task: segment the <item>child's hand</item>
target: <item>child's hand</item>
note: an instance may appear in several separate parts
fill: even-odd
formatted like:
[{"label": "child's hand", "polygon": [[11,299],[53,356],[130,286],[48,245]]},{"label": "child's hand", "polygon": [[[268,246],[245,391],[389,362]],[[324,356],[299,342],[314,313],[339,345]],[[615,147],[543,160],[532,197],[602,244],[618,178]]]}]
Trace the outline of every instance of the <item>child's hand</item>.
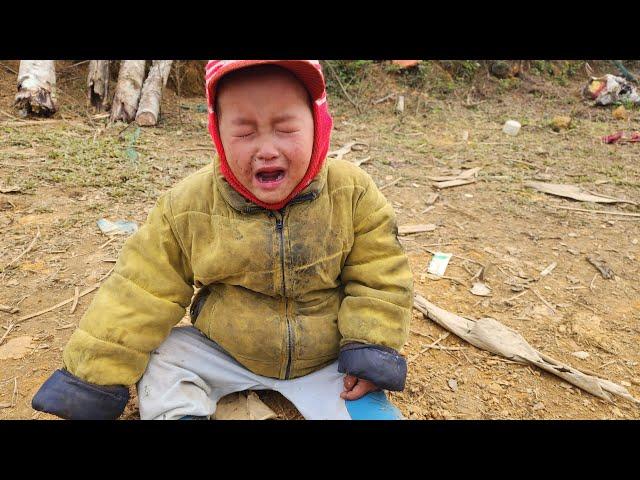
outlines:
[{"label": "child's hand", "polygon": [[345,390],[340,394],[340,398],[347,400],[357,400],[368,393],[380,389],[375,384],[367,380],[358,378],[352,375],[347,374],[344,378],[344,386]]}]

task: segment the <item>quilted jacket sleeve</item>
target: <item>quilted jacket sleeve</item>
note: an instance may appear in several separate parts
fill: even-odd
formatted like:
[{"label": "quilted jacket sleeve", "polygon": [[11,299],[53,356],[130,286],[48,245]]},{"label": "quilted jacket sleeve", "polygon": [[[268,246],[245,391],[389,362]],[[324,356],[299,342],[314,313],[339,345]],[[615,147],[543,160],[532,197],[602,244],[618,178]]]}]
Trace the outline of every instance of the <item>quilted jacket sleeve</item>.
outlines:
[{"label": "quilted jacket sleeve", "polygon": [[370,380],[382,387],[401,391],[406,375],[406,361],[397,353],[407,340],[413,297],[413,280],[407,257],[397,238],[397,224],[395,214],[391,206],[368,175],[368,182],[357,199],[354,210],[354,242],[341,273],[345,296],[338,314],[338,325],[342,335],[340,360],[342,371]]},{"label": "quilted jacket sleeve", "polygon": [[82,380],[97,385],[131,385],[137,382],[146,369],[150,353],[161,344],[184,315],[193,295],[193,274],[188,260],[182,250],[173,225],[169,196],[165,195],[159,199],[144,225],[125,242],[112,274],[101,287],[81,321],[78,328],[72,335],[63,353],[64,366],[72,374]]}]

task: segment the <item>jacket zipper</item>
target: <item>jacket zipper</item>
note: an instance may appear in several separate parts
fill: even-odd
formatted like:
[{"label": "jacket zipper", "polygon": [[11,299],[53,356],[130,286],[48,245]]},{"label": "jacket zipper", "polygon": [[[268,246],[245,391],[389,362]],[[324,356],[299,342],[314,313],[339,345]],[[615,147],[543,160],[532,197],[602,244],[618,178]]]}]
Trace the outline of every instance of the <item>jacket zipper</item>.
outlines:
[{"label": "jacket zipper", "polygon": [[276,230],[278,231],[280,238],[280,253],[282,277],[282,293],[285,303],[285,318],[287,326],[288,359],[285,374],[285,379],[289,379],[292,357],[292,340],[293,334],[290,321],[287,315],[288,305],[288,301],[286,296],[285,273],[284,248],[284,239],[283,228],[284,216],[281,211],[281,217],[276,219]]}]

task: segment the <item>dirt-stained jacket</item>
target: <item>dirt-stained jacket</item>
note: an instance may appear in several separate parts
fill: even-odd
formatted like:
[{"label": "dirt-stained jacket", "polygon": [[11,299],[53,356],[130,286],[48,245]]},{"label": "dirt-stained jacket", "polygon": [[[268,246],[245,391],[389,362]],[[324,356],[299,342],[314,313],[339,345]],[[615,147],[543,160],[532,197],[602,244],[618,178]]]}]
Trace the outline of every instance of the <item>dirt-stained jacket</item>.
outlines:
[{"label": "dirt-stained jacket", "polygon": [[113,272],[98,292],[63,352],[65,369],[82,380],[99,385],[133,385],[144,373],[150,355],[183,317],[196,287],[208,286],[209,293],[194,325],[253,373],[283,379],[309,374],[337,358],[341,347],[360,344],[381,346],[381,352],[399,350],[407,339],[413,295],[413,282],[408,260],[398,240],[395,213],[367,173],[346,161],[328,159],[315,180],[281,211],[268,211],[246,200],[229,185],[219,171],[218,160],[179,183],[160,198],[140,230],[125,242]]}]

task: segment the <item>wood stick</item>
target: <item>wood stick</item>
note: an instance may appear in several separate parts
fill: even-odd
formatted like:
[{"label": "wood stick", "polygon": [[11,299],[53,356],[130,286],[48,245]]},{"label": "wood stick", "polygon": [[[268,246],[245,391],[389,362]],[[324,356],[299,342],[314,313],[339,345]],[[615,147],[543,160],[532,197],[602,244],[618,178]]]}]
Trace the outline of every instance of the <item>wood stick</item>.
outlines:
[{"label": "wood stick", "polygon": [[72,314],[74,313],[78,303],[79,297],[79,290],[78,286],[75,286],[75,293],[73,301],[73,303],[70,310],[70,314]]},{"label": "wood stick", "polygon": [[18,388],[17,385],[17,377],[14,377],[14,388],[12,396],[12,407],[15,406],[15,403],[17,399]]},{"label": "wood stick", "polygon": [[396,184],[404,178],[402,177],[400,177],[380,187],[379,190],[382,190],[386,188]]},{"label": "wood stick", "polygon": [[0,340],[0,345],[2,344],[4,340],[11,331],[15,325],[13,322],[12,324],[10,324],[6,331]]},{"label": "wood stick", "polygon": [[0,63],[0,66],[6,70],[14,75],[18,76],[18,72],[17,72],[8,66],[3,63]]},{"label": "wood stick", "polygon": [[99,249],[103,249],[105,247],[115,240],[116,237],[114,236],[100,246],[99,245]]},{"label": "wood stick", "polygon": [[18,312],[19,310],[18,308],[14,307],[12,307],[0,304],[0,311],[12,314]]},{"label": "wood stick", "polygon": [[546,306],[552,311],[555,316],[556,312],[556,311],[551,304],[540,295],[535,289],[531,288],[530,289]]},{"label": "wood stick", "polygon": [[640,217],[640,213],[619,212],[606,210],[595,210],[575,208],[571,207],[557,206],[553,208],[555,208],[574,211],[591,213],[602,214],[607,214],[625,216],[636,217]]},{"label": "wood stick", "polygon": [[38,226],[37,234],[27,248],[15,258],[5,266],[3,270],[5,270],[10,266],[16,262],[18,260],[24,255],[29,252],[35,243],[36,241],[40,236],[40,230]]},{"label": "wood stick", "polygon": [[[53,306],[35,313],[24,316],[16,320],[13,324],[17,324],[29,319],[42,315],[74,301],[75,295],[74,296]],[[78,298],[80,298],[90,293],[99,288],[100,284],[98,283],[94,285],[79,293]]]}]

